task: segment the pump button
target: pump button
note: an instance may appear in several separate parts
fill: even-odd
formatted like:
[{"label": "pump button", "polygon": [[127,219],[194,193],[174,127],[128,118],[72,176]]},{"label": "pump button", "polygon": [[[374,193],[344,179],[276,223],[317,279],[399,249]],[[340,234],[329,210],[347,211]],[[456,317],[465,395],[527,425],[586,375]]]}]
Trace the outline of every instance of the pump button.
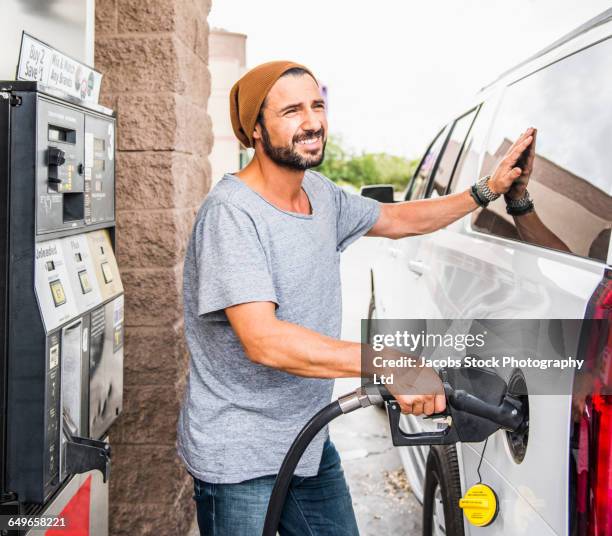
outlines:
[{"label": "pump button", "polygon": [[459,505],[468,521],[475,526],[482,527],[490,525],[496,519],[498,512],[498,500],[494,490],[485,484],[479,483],[468,489],[464,496],[459,501]]},{"label": "pump button", "polygon": [[110,266],[108,262],[105,262],[101,264],[101,266],[102,270],[104,279],[106,284],[110,284],[113,280],[112,272]]},{"label": "pump button", "polygon": [[66,303],[66,299],[65,294],[62,283],[59,279],[50,282],[50,286],[55,306],[57,307],[62,305]]},{"label": "pump button", "polygon": [[90,284],[88,275],[87,270],[83,270],[78,273],[78,276],[80,281],[81,289],[83,294],[86,294],[92,291],[92,288]]}]

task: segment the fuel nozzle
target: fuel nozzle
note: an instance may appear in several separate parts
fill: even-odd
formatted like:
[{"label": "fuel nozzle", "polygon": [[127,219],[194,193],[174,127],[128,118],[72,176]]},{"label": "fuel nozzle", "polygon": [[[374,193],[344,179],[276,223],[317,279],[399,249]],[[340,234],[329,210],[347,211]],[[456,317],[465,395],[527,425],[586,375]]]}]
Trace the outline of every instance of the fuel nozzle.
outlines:
[{"label": "fuel nozzle", "polygon": [[383,385],[368,384],[361,386],[352,392],[338,398],[338,402],[343,414],[349,413],[355,410],[373,405],[379,405],[388,400],[394,400],[394,398]]},{"label": "fuel nozzle", "polygon": [[509,393],[505,381],[497,374],[488,370],[472,367],[452,369],[440,369],[439,373],[444,389],[447,404],[444,412],[428,416],[428,418],[442,418],[447,422],[447,426],[441,430],[407,434],[401,428],[400,423],[401,409],[395,398],[385,386],[370,384],[362,386],[353,392],[338,399],[342,413],[348,413],[359,408],[386,403],[393,443],[396,446],[450,444],[458,442],[478,442],[482,441],[499,429],[515,432],[524,430],[526,422],[521,400]]},{"label": "fuel nozzle", "polygon": [[453,390],[448,400],[452,407],[475,416],[479,416],[487,419],[499,425],[501,429],[514,432],[520,432],[525,425],[526,425],[523,412],[522,403],[518,398],[508,393],[506,393],[500,403],[496,405],[486,402],[464,390]]}]

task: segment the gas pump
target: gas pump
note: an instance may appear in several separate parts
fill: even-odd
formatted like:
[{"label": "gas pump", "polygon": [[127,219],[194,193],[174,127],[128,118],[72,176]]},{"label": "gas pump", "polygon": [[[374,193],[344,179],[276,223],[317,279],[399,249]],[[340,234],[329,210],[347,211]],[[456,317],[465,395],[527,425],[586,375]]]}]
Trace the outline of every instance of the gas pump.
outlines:
[{"label": "gas pump", "polygon": [[[123,289],[115,256],[115,178],[114,174],[115,118],[112,111],[96,104],[82,104],[31,81],[0,82],[0,515],[62,516],[80,534],[105,535],[108,531],[108,481],[110,473],[110,449],[107,432],[122,410],[123,374]],[[27,527],[17,525],[14,534],[27,534]]]}]

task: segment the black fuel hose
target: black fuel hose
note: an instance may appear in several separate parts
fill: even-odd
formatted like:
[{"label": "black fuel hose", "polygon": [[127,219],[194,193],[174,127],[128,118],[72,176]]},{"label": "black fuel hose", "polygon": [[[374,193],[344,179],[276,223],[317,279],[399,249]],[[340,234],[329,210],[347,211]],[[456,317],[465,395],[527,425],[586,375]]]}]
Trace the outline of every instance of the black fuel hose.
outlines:
[{"label": "black fuel hose", "polygon": [[343,414],[340,403],[336,400],[318,412],[302,429],[293,442],[283,462],[276,478],[269,502],[262,536],[276,536],[288,489],[296,467],[300,460],[305,450],[320,430],[335,418]]}]

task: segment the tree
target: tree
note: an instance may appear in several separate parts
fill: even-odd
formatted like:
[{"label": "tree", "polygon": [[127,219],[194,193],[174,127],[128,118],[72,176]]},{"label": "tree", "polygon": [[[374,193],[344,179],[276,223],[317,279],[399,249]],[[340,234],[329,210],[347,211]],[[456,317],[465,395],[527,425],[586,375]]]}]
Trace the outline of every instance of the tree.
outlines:
[{"label": "tree", "polygon": [[343,148],[341,139],[335,136],[330,136],[327,141],[324,162],[315,169],[336,182],[347,182],[358,188],[364,185],[375,184],[391,184],[397,189],[402,190],[406,187],[416,168],[418,161],[384,153],[367,153],[363,152],[359,155],[355,155],[348,152]]}]

